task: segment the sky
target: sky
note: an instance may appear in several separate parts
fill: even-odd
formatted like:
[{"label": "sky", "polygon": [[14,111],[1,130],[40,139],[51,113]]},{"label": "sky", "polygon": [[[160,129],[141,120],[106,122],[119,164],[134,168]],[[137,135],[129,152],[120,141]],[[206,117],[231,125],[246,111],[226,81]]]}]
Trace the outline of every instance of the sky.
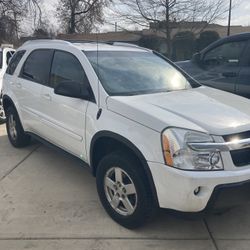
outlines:
[{"label": "sky", "polygon": [[[231,25],[237,25],[250,26],[250,1],[248,0],[232,0],[233,4],[237,5],[233,8],[232,13]],[[55,17],[56,13],[55,8],[58,2],[58,0],[43,0],[44,9],[45,9],[47,14],[46,18],[50,20],[50,21],[55,27],[55,28],[59,27],[59,25]],[[114,26],[105,24],[102,28],[101,26],[101,31],[112,31],[114,30]],[[227,25],[228,20],[227,19],[227,14],[225,17],[220,20],[216,22],[223,25]],[[26,24],[25,25],[29,24],[29,20],[26,20]],[[122,27],[122,23],[121,24],[117,24]],[[228,6],[229,4],[229,0],[228,1]]]}]

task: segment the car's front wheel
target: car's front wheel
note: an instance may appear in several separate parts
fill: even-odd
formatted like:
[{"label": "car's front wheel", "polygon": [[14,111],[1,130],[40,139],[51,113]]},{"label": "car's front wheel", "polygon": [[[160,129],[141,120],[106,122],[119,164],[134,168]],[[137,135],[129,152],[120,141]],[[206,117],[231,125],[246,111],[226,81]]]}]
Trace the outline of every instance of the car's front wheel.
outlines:
[{"label": "car's front wheel", "polygon": [[117,151],[106,156],[101,161],[97,170],[97,187],[100,199],[107,213],[117,222],[123,226],[130,229],[142,226],[154,213],[156,207],[154,204],[153,198],[143,171],[139,163],[132,155]]},{"label": "car's front wheel", "polygon": [[27,146],[30,142],[30,136],[26,134],[25,133],[24,131],[17,112],[15,108],[12,106],[11,106],[7,109],[6,116],[6,127],[9,140],[13,146],[18,148]]}]

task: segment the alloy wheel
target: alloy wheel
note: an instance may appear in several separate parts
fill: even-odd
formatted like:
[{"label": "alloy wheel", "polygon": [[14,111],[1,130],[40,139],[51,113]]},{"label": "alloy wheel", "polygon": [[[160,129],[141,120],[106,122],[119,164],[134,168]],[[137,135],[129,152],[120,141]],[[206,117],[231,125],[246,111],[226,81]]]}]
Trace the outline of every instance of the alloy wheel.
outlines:
[{"label": "alloy wheel", "polygon": [[108,201],[111,206],[115,211],[121,215],[126,216],[133,214],[137,206],[137,194],[135,186],[132,180],[128,174],[122,169],[118,167],[114,167],[110,169],[109,170],[105,175],[104,184],[105,194]]},{"label": "alloy wheel", "polygon": [[10,114],[8,121],[9,128],[9,132],[12,139],[15,140],[17,139],[17,135],[16,122],[13,114]]},{"label": "alloy wheel", "polygon": [[2,105],[0,105],[0,120],[5,120],[6,118],[4,110]]}]

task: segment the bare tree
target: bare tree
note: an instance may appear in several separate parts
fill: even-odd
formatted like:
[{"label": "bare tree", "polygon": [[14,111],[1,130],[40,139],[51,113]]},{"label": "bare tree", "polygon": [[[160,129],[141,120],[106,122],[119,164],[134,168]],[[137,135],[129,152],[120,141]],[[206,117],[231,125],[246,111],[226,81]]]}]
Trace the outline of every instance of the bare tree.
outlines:
[{"label": "bare tree", "polygon": [[27,16],[28,13],[32,13],[33,19],[34,17],[34,22],[40,22],[41,18],[41,14],[40,4],[41,0],[0,0],[0,32],[1,40],[4,41],[8,41],[12,42],[16,40],[18,38],[18,34],[20,31],[20,25],[22,18]]},{"label": "bare tree", "polygon": [[[176,24],[183,22],[190,22],[194,23],[198,21],[204,24],[202,28],[199,24],[199,32],[201,32],[205,27],[207,25],[214,22],[223,16],[227,10],[228,6],[225,3],[226,0],[129,0],[125,1],[119,0],[114,1],[113,9],[114,13],[118,16],[119,20],[124,22],[136,24],[136,25],[148,27],[149,23],[157,29],[165,33],[166,39],[167,50],[169,55],[171,54],[171,34],[173,29],[176,28]],[[195,24],[191,29],[195,30]]]},{"label": "bare tree", "polygon": [[103,7],[111,0],[60,0],[57,8],[58,18],[61,22],[63,24],[64,28],[67,33],[72,34],[78,32],[82,32],[87,33],[91,31],[96,23],[103,23],[104,19],[103,18]]}]

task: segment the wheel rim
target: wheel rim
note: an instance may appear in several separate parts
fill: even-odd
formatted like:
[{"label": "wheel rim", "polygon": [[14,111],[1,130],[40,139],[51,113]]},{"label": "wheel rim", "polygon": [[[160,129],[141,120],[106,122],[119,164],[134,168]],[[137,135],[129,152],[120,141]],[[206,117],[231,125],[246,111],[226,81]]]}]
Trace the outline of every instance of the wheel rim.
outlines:
[{"label": "wheel rim", "polygon": [[1,120],[5,120],[6,119],[4,110],[2,105],[0,105],[0,118]]},{"label": "wheel rim", "polygon": [[118,213],[124,216],[127,216],[133,214],[137,206],[137,194],[135,186],[132,180],[128,174],[125,171],[118,167],[112,167],[106,174],[104,180],[104,184],[105,194],[108,201],[112,208]]},{"label": "wheel rim", "polygon": [[9,132],[12,139],[15,140],[17,139],[17,133],[16,126],[16,122],[14,118],[13,114],[10,114],[8,121],[9,128]]}]

